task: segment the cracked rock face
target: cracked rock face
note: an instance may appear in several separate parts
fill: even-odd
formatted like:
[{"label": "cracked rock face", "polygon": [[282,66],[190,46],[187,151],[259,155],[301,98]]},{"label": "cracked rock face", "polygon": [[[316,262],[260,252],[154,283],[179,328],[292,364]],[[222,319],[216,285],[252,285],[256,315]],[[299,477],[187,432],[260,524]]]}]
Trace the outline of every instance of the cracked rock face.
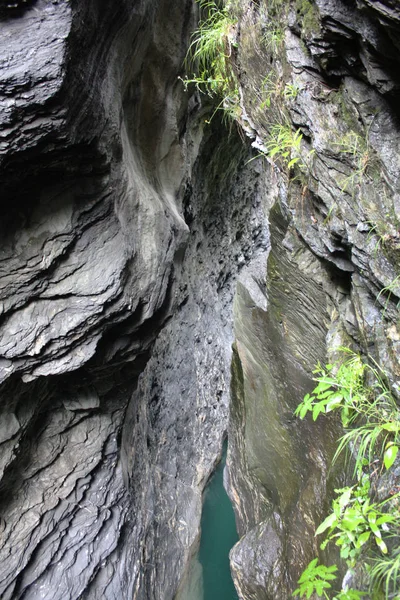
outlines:
[{"label": "cracked rock face", "polygon": [[260,83],[271,69],[278,82],[297,84],[298,94],[285,105],[293,130],[301,130],[300,163],[308,169],[290,182],[279,163],[273,170],[254,159],[234,127],[229,131],[214,117],[206,127],[201,98],[186,95],[179,77],[196,16],[192,0],[123,0],[116,5],[100,0],[8,0],[0,5],[0,213],[0,474],[0,596],[5,599],[48,600],[106,599],[173,600],[198,541],[202,491],[218,457],[228,426],[233,299],[237,281],[228,481],[241,539],[230,555],[236,584],[242,599],[287,600],[301,569],[316,550],[312,533],[336,481],[327,468],[334,448],[335,422],[312,431],[293,422],[293,409],[310,386],[314,364],[343,344],[369,351],[386,366],[394,386],[399,369],[396,277],[399,263],[398,12],[397,2],[318,0],[314,3],[287,3],[283,26],[285,41],[277,56],[261,43],[269,12],[266,3],[238,2],[240,44],[231,57],[236,60],[245,131],[261,151],[279,104],[260,102]]},{"label": "cracked rock face", "polygon": [[[131,569],[130,559],[124,564],[125,529],[130,505],[129,490],[124,486],[121,464],[121,431],[126,407],[154,339],[175,306],[173,274],[178,271],[189,230],[179,210],[180,187],[188,174],[189,154],[181,137],[187,98],[177,88],[177,75],[184,56],[191,19],[191,3],[123,2],[116,8],[97,2],[40,1],[1,7],[0,115],[2,208],[0,261],[1,311],[0,337],[1,417],[1,561],[0,594],[2,598],[100,598],[131,597],[125,582]],[[161,25],[168,10],[170,29]],[[139,547],[129,546],[128,555],[139,553]],[[174,48],[172,55],[165,55],[165,46]]]},{"label": "cracked rock face", "polygon": [[[297,404],[313,387],[312,372],[317,361],[332,362],[338,358],[338,347],[345,346],[375,359],[386,371],[394,394],[398,396],[399,356],[398,336],[399,212],[399,97],[398,64],[399,13],[397,4],[388,0],[383,2],[327,0],[285,3],[279,7],[263,1],[256,4],[243,0],[236,5],[237,48],[234,58],[239,85],[243,126],[257,150],[267,152],[275,144],[274,174],[277,187],[270,205],[271,250],[266,272],[257,274],[268,300],[253,297],[246,281],[240,278],[235,301],[236,352],[233,363],[232,404],[229,434],[230,494],[235,507],[241,539],[231,553],[231,567],[240,598],[256,600],[285,600],[293,593],[299,575],[315,555],[326,561],[312,535],[326,512],[325,504],[335,483],[328,466],[340,431],[333,420],[325,432],[317,422],[310,431],[292,416]],[[302,137],[299,147],[279,148],[270,124]],[[274,45],[268,37],[274,30],[281,34],[283,43]],[[291,169],[285,164],[284,149],[297,164]]]},{"label": "cracked rock face", "polygon": [[[120,65],[134,48],[122,46],[124,41],[134,39],[138,25],[132,5],[121,6],[107,28],[99,23],[110,16],[94,3],[92,7],[94,15],[71,10],[70,3],[37,2],[20,17],[6,18],[2,24],[7,34],[1,38],[7,59],[2,72],[4,117],[0,126],[4,141],[2,179],[5,183],[7,214],[3,221],[1,257],[2,317],[0,335],[1,381],[18,372],[26,382],[43,375],[55,375],[77,369],[92,357],[105,331],[136,314],[137,329],[160,309],[165,299],[175,259],[187,237],[187,227],[170,198],[178,192],[182,177],[178,124],[180,106],[170,104],[175,90],[158,89],[166,84],[155,79],[159,56],[166,41],[160,39],[156,26],[144,34],[136,60],[146,60],[147,75],[129,80]],[[97,17],[99,45],[103,34],[108,51],[100,58],[97,44],[85,58],[97,74],[92,74],[86,64],[87,81],[81,82],[82,56],[75,56],[78,35],[90,35],[93,15]],[[153,167],[147,164],[148,143],[144,136],[148,108],[134,98],[151,93],[156,106],[158,96],[163,95],[163,103],[153,128],[158,145]],[[166,76],[177,73],[184,49],[166,67]],[[22,46],[26,37],[36,51],[28,51],[31,62],[21,61]],[[122,28],[121,19],[131,10],[130,20]],[[149,30],[154,16],[149,8],[147,15]],[[139,69],[132,59],[129,68]]]},{"label": "cracked rock face", "polygon": [[205,128],[198,97],[188,98],[178,78],[194,24],[192,1],[125,0],[116,7],[100,1],[37,0],[30,2],[5,2],[0,8],[1,48],[0,81],[0,181],[2,187],[0,261],[1,314],[0,321],[0,403],[1,541],[0,596],[5,599],[172,599],[198,540],[202,490],[219,456],[228,421],[231,345],[233,340],[232,305],[236,276],[248,265],[265,261],[268,244],[264,201],[266,181],[260,165],[248,162],[248,151],[234,129],[229,136],[217,121]]}]

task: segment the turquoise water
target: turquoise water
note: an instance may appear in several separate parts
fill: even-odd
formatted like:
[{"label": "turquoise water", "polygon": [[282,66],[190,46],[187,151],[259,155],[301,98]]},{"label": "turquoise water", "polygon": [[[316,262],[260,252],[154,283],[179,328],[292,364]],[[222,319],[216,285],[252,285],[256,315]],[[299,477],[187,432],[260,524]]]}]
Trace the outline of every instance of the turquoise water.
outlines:
[{"label": "turquoise water", "polygon": [[230,572],[229,561],[229,552],[238,540],[233,509],[228,496],[223,486],[223,472],[225,464],[226,452],[225,448],[223,457],[205,491],[201,522],[201,536],[199,554],[199,561],[202,567],[203,591],[203,600],[238,600]]}]

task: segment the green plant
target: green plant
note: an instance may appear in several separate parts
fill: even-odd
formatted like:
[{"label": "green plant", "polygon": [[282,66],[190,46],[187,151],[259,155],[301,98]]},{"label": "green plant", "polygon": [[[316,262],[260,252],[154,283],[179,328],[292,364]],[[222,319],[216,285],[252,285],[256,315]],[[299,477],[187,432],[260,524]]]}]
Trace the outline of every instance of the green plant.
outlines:
[{"label": "green plant", "polygon": [[[397,275],[388,285],[381,289],[377,297],[378,301],[382,295],[387,295],[387,297],[384,308],[384,311],[386,311],[390,300],[392,295],[396,295],[396,297],[400,297],[400,275]],[[399,308],[400,304],[400,300],[396,303],[396,308]]]},{"label": "green plant", "polygon": [[369,488],[369,479],[365,478],[363,483],[358,485],[341,489],[335,491],[338,495],[332,502],[333,512],[318,526],[315,536],[327,532],[326,537],[321,546],[323,550],[331,540],[340,548],[340,556],[347,561],[350,567],[354,567],[364,545],[372,538],[382,553],[387,554],[388,550],[382,534],[386,525],[396,523],[395,515],[382,512],[383,504],[371,503],[368,496]]},{"label": "green plant", "polygon": [[347,353],[351,353],[351,358],[339,365],[327,364],[325,368],[318,364],[313,373],[316,375],[315,380],[317,384],[311,394],[306,394],[303,400],[298,406],[295,411],[295,415],[302,419],[306,416],[308,412],[312,412],[313,421],[317,419],[320,413],[328,413],[336,409],[341,409],[343,425],[348,425],[353,411],[355,407],[364,406],[367,401],[365,388],[363,383],[366,366],[361,360],[359,356],[346,349],[342,349]]},{"label": "green plant", "polygon": [[260,97],[261,101],[260,108],[262,109],[266,108],[270,108],[272,100],[276,100],[280,96],[282,87],[282,83],[275,72],[271,71],[267,75],[263,80],[260,87]]},{"label": "green plant", "polygon": [[[277,27],[282,28],[286,17],[289,6],[286,0],[268,0],[268,2],[261,3],[260,10],[260,14],[262,22],[267,26],[265,27],[273,29]],[[259,4],[258,0],[255,1]]]},{"label": "green plant", "polygon": [[[349,358],[341,363],[329,364],[324,367],[318,365],[315,372],[317,385],[311,394],[307,394],[294,413],[302,419],[310,412],[314,421],[321,415],[334,411],[340,412],[343,425],[347,430],[340,440],[333,461],[345,450],[349,449],[355,461],[356,484],[336,491],[337,496],[332,500],[332,511],[316,530],[316,536],[325,533],[325,539],[320,546],[323,550],[329,542],[334,542],[340,549],[340,554],[350,569],[358,563],[368,564],[368,556],[376,546],[385,558],[376,559],[370,573],[371,589],[385,585],[385,598],[389,598],[390,589],[395,589],[399,578],[400,553],[389,551],[387,541],[400,531],[400,519],[393,495],[378,504],[370,500],[370,473],[378,465],[387,470],[392,467],[398,454],[400,423],[397,406],[387,385],[385,374],[373,360],[371,364],[362,361],[361,357],[346,348],[341,349]],[[356,590],[347,590],[348,598],[355,597]]]},{"label": "green plant", "polygon": [[353,163],[352,174],[345,178],[341,188],[343,192],[349,189],[353,189],[356,184],[360,183],[362,177],[366,174],[370,158],[370,152],[368,144],[358,133],[352,131],[340,137],[333,144],[339,154],[343,154],[349,157]]},{"label": "green plant", "polygon": [[382,457],[384,466],[387,470],[392,466],[395,460],[399,449],[398,442],[400,428],[400,424],[397,420],[397,416],[394,416],[394,421],[391,416],[389,422],[371,422],[349,430],[341,439],[335,457],[339,455],[343,450],[350,447],[354,449],[355,453],[355,474],[360,475],[366,465],[370,464],[374,461],[375,457]]},{"label": "green plant", "polygon": [[317,8],[315,4],[309,0],[296,0],[295,8],[299,16],[299,22],[301,22],[301,28],[302,36],[308,37],[312,34],[316,34],[320,32],[320,26],[319,13]]},{"label": "green plant", "polygon": [[181,78],[186,90],[191,85],[195,86],[199,91],[219,100],[217,107],[213,114],[218,110],[223,109],[230,116],[237,118],[239,106],[239,92],[231,58],[233,49],[236,45],[234,37],[234,29],[237,21],[230,13],[228,8],[220,8],[214,0],[197,0],[204,17],[200,20],[198,29],[193,34],[186,59],[186,64],[193,76]]},{"label": "green plant", "polygon": [[286,83],[283,91],[283,95],[286,100],[292,100],[296,99],[298,95],[301,90],[301,86],[296,82],[292,83],[287,82],[289,83]]},{"label": "green plant", "polygon": [[338,569],[336,565],[328,567],[318,563],[318,559],[314,558],[309,564],[303,572],[298,581],[299,587],[293,592],[293,596],[297,596],[309,598],[315,593],[319,596],[323,596],[329,600],[326,590],[332,587],[331,582],[337,578],[335,574]]},{"label": "green plant", "polygon": [[375,559],[372,565],[371,571],[372,587],[383,587],[386,598],[390,597],[397,592],[397,594],[394,600],[399,600],[400,596],[398,592],[400,588],[400,548],[398,548],[393,551],[393,556],[383,558]]},{"label": "green plant", "polygon": [[[340,410],[343,427],[352,427],[340,438],[334,461],[344,449],[351,448],[355,449],[355,474],[360,477],[366,464],[372,463],[376,449],[382,457],[384,465],[387,469],[391,467],[397,455],[399,446],[400,422],[396,404],[384,380],[384,373],[376,366],[372,366],[362,361],[360,356],[346,349],[342,350],[351,356],[338,367],[330,364],[324,368],[318,365],[315,371],[318,384],[311,394],[306,395],[295,411],[295,415],[304,418],[309,411],[315,421],[321,413],[328,413],[334,410]],[[365,381],[367,374],[371,380],[368,386]],[[363,421],[356,427],[357,421]]]},{"label": "green plant", "polygon": [[368,593],[353,589],[345,589],[340,592],[337,596],[335,596],[334,600],[361,600],[363,596],[364,596],[368,595],[366,594]]},{"label": "green plant", "polygon": [[269,138],[265,143],[268,156],[272,159],[278,159],[289,169],[301,160],[299,155],[302,136],[300,129],[293,131],[290,125],[274,124],[269,131]]},{"label": "green plant", "polygon": [[[310,598],[314,593],[318,596],[330,600],[327,591],[332,588],[332,582],[336,580],[336,573],[339,568],[335,565],[328,567],[322,564],[318,564],[318,559],[314,558],[309,564],[303,572],[298,581],[299,586],[291,595],[296,596]],[[345,589],[334,596],[334,600],[360,600],[366,593],[351,589]]]},{"label": "green plant", "polygon": [[276,25],[273,21],[274,25],[271,27],[266,29],[264,33],[262,38],[265,48],[276,55],[283,46],[284,40],[284,30],[282,26]]},{"label": "green plant", "polygon": [[[385,219],[380,219],[375,222],[371,220],[367,221],[366,223],[369,228],[367,237],[367,241],[373,240],[375,245],[375,246],[372,252],[375,257],[379,249],[380,250],[391,249],[399,250],[400,248],[399,242],[400,238],[400,224],[395,213],[387,212],[385,215]],[[381,289],[381,293],[389,292],[391,294],[392,290],[391,288],[399,282],[395,279],[387,285],[389,289],[385,288]]]},{"label": "green plant", "polygon": [[349,158],[352,164],[352,170],[351,175],[345,177],[341,188],[343,192],[348,191],[353,194],[364,182],[373,182],[377,177],[380,184],[382,179],[380,162],[376,154],[371,147],[369,140],[369,129],[363,136],[353,130],[338,138],[333,144],[339,154],[344,154]]}]

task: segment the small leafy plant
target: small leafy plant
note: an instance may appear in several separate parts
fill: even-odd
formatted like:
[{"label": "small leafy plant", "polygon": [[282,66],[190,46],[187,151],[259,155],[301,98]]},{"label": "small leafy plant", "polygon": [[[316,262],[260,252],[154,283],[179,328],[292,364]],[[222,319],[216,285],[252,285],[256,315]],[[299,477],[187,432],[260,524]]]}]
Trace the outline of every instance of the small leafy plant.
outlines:
[{"label": "small leafy plant", "polygon": [[276,124],[271,127],[269,139],[266,141],[265,145],[267,149],[268,156],[272,159],[276,158],[285,164],[288,170],[301,160],[299,155],[302,136],[300,129],[294,130],[288,125]]},{"label": "small leafy plant", "polygon": [[346,156],[351,160],[352,166],[352,171],[350,176],[346,177],[341,188],[343,192],[348,191],[352,193],[365,181],[372,181],[372,173],[379,171],[379,162],[376,155],[370,145],[367,131],[365,138],[355,131],[351,131],[338,139],[333,145],[337,150],[338,153]]},{"label": "small leafy plant", "polygon": [[268,50],[275,54],[282,48],[284,41],[284,32],[283,28],[279,27],[275,27],[270,29],[269,29],[264,33],[263,37],[263,41],[266,48]]},{"label": "small leafy plant", "polygon": [[[322,415],[335,411],[340,412],[342,423],[347,430],[340,440],[333,461],[345,450],[349,450],[355,460],[356,485],[336,490],[336,496],[332,502],[332,511],[317,528],[316,535],[326,534],[321,549],[332,541],[339,547],[341,556],[350,569],[360,562],[369,567],[371,590],[384,588],[385,598],[392,598],[391,593],[396,591],[400,582],[400,554],[398,550],[391,551],[386,541],[400,532],[400,518],[398,509],[394,501],[399,494],[392,495],[378,504],[372,501],[370,495],[370,474],[377,464],[387,470],[393,466],[399,450],[400,422],[397,406],[386,383],[385,374],[376,363],[370,364],[362,361],[361,357],[346,348],[341,349],[349,358],[340,364],[318,365],[315,371],[317,385],[311,393],[306,395],[295,411],[295,415],[303,419],[310,413],[314,421]],[[364,592],[356,590],[344,590],[333,600],[350,600],[363,597]],[[376,555],[378,549],[381,558],[374,558],[372,569],[369,565],[371,553]],[[320,588],[323,598],[329,598],[326,585]],[[312,573],[307,566],[300,580],[306,574],[304,583]],[[301,594],[310,590],[300,586],[296,592]],[[318,564],[312,561],[309,566]]]},{"label": "small leafy plant", "polygon": [[[318,558],[314,558],[309,564],[303,572],[298,581],[299,586],[291,595],[309,599],[314,594],[321,598],[330,599],[326,590],[331,590],[333,581],[337,578],[336,573],[339,568],[335,565],[328,567],[322,564],[318,564]],[[334,596],[334,600],[360,600],[366,594],[357,590],[349,589],[345,589]]]},{"label": "small leafy plant", "polygon": [[325,597],[329,600],[326,590],[332,587],[331,582],[335,580],[338,567],[335,565],[328,567],[318,563],[318,558],[316,558],[311,561],[298,580],[299,586],[293,593],[293,596],[297,596],[309,598],[315,593],[319,596]]},{"label": "small leafy plant", "polygon": [[372,538],[382,553],[387,554],[388,550],[382,534],[387,525],[396,523],[396,517],[389,513],[382,512],[382,504],[371,503],[368,495],[370,479],[366,478],[363,484],[336,490],[337,496],[332,503],[333,512],[320,524],[316,531],[317,536],[327,531],[326,539],[321,545],[321,549],[325,548],[328,543],[333,540],[340,549],[340,556],[347,561],[350,567],[354,567],[364,545]]},{"label": "small leafy plant", "polygon": [[[397,275],[388,285],[381,289],[377,297],[378,301],[382,295],[386,295],[386,300],[384,308],[384,311],[386,311],[390,300],[393,294],[398,298],[400,294],[400,275]],[[400,300],[396,303],[396,308],[399,308],[400,304]]]},{"label": "small leafy plant", "polygon": [[400,548],[396,548],[393,552],[392,556],[376,559],[373,562],[371,573],[371,577],[376,587],[383,587],[386,598],[392,597],[393,594],[395,600],[399,600],[400,598],[399,590],[400,584]]},{"label": "small leafy plant", "polygon": [[[317,385],[311,394],[306,395],[295,411],[295,415],[303,419],[311,411],[314,422],[322,412],[323,415],[336,410],[340,411],[343,426],[349,429],[341,439],[334,460],[347,448],[356,448],[355,472],[360,478],[366,464],[372,463],[376,451],[383,456],[383,462],[386,469],[391,467],[397,455],[399,447],[400,421],[396,404],[385,382],[382,371],[362,361],[360,356],[346,349],[341,349],[351,357],[338,367],[328,363],[324,369],[320,364],[315,370]],[[365,379],[368,374],[371,380],[371,385],[365,385]]]},{"label": "small leafy plant", "polygon": [[301,90],[301,88],[299,84],[295,82],[291,83],[287,82],[285,85],[283,92],[283,95],[286,100],[292,100],[296,99]]},{"label": "small leafy plant", "polygon": [[275,72],[271,71],[267,75],[263,80],[260,87],[261,95],[260,93],[261,98],[260,109],[270,108],[272,103],[278,99],[282,92],[282,82]]}]

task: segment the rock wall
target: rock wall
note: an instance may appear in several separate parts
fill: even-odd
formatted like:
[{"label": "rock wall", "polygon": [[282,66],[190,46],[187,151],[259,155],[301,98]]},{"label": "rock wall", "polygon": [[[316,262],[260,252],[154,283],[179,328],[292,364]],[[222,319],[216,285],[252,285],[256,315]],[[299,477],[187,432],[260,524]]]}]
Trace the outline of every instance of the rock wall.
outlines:
[{"label": "rock wall", "polygon": [[[179,272],[182,252],[189,230],[178,210],[181,188],[189,168],[189,154],[181,138],[187,99],[177,91],[177,75],[185,54],[192,16],[192,3],[122,2],[117,8],[105,2],[52,2],[40,1],[1,8],[1,167],[2,202],[1,273],[2,304],[1,329],[1,485],[2,527],[0,592],[1,598],[131,598],[136,582],[132,576],[131,555],[140,553],[130,542],[130,492],[124,485],[121,464],[121,431],[126,407],[156,335],[176,306],[173,273]],[[164,26],[166,10],[171,28]]]},{"label": "rock wall", "polygon": [[329,311],[326,294],[323,288],[324,272],[315,256],[296,238],[287,238],[288,223],[276,204],[270,212],[271,250],[268,261],[267,302],[260,303],[250,295],[245,279],[239,279],[235,302],[236,351],[233,364],[231,423],[229,435],[231,496],[236,508],[238,528],[242,539],[231,552],[231,564],[236,585],[243,598],[269,598],[282,599],[290,597],[302,570],[318,551],[314,533],[326,510],[326,501],[340,482],[338,471],[331,471],[331,462],[340,430],[335,420],[322,420],[316,423],[295,419],[294,410],[311,385],[310,366],[324,360]]},{"label": "rock wall", "polygon": [[340,430],[333,420],[311,427],[293,418],[293,411],[305,393],[312,389],[312,371],[317,362],[335,358],[339,346],[348,346],[376,360],[387,371],[395,394],[398,388],[399,363],[398,328],[399,221],[398,217],[399,165],[398,79],[396,73],[399,18],[398,8],[392,2],[317,2],[236,2],[232,6],[237,19],[233,54],[240,101],[240,121],[256,148],[273,166],[272,180],[276,188],[270,211],[271,249],[266,273],[257,274],[268,301],[254,301],[245,280],[239,280],[235,304],[236,351],[233,364],[233,396],[229,438],[230,484],[241,540],[231,552],[231,566],[240,597],[247,599],[286,600],[294,590],[299,574],[319,552],[313,533],[323,516],[337,475],[328,469]]},{"label": "rock wall", "polygon": [[216,119],[207,127],[198,96],[189,96],[178,79],[196,17],[193,2],[125,0],[116,7],[99,0],[80,2],[38,0],[30,2],[6,2],[1,8],[0,128],[2,197],[0,362],[1,374],[1,541],[0,596],[5,599],[173,598],[198,538],[202,490],[218,458],[228,424],[231,347],[233,336],[231,311],[235,278],[243,267],[266,253],[268,243],[263,196],[266,182],[258,163],[247,164],[250,152],[235,128],[229,133]]},{"label": "rock wall", "polygon": [[[240,128],[222,123],[218,111],[210,123],[208,101],[197,92],[186,93],[179,76],[199,11],[193,0],[123,0],[116,5],[102,0],[9,0],[0,5],[0,181],[1,187],[0,290],[0,469],[0,596],[5,599],[110,599],[172,600],[198,541],[202,491],[219,455],[228,428],[231,348],[234,339],[229,485],[242,538],[232,553],[232,568],[241,598],[286,600],[301,569],[315,551],[312,533],[339,475],[327,473],[336,434],[334,422],[315,430],[294,421],[292,411],[310,385],[314,363],[344,343],[370,353],[388,369],[394,388],[399,371],[397,318],[399,230],[398,35],[400,16],[395,2],[325,0],[285,2],[235,0],[230,6],[237,18],[232,55],[240,99]],[[295,168],[287,170],[281,148],[271,166],[262,156],[249,162],[258,151],[267,156],[274,123],[302,133]]]}]

